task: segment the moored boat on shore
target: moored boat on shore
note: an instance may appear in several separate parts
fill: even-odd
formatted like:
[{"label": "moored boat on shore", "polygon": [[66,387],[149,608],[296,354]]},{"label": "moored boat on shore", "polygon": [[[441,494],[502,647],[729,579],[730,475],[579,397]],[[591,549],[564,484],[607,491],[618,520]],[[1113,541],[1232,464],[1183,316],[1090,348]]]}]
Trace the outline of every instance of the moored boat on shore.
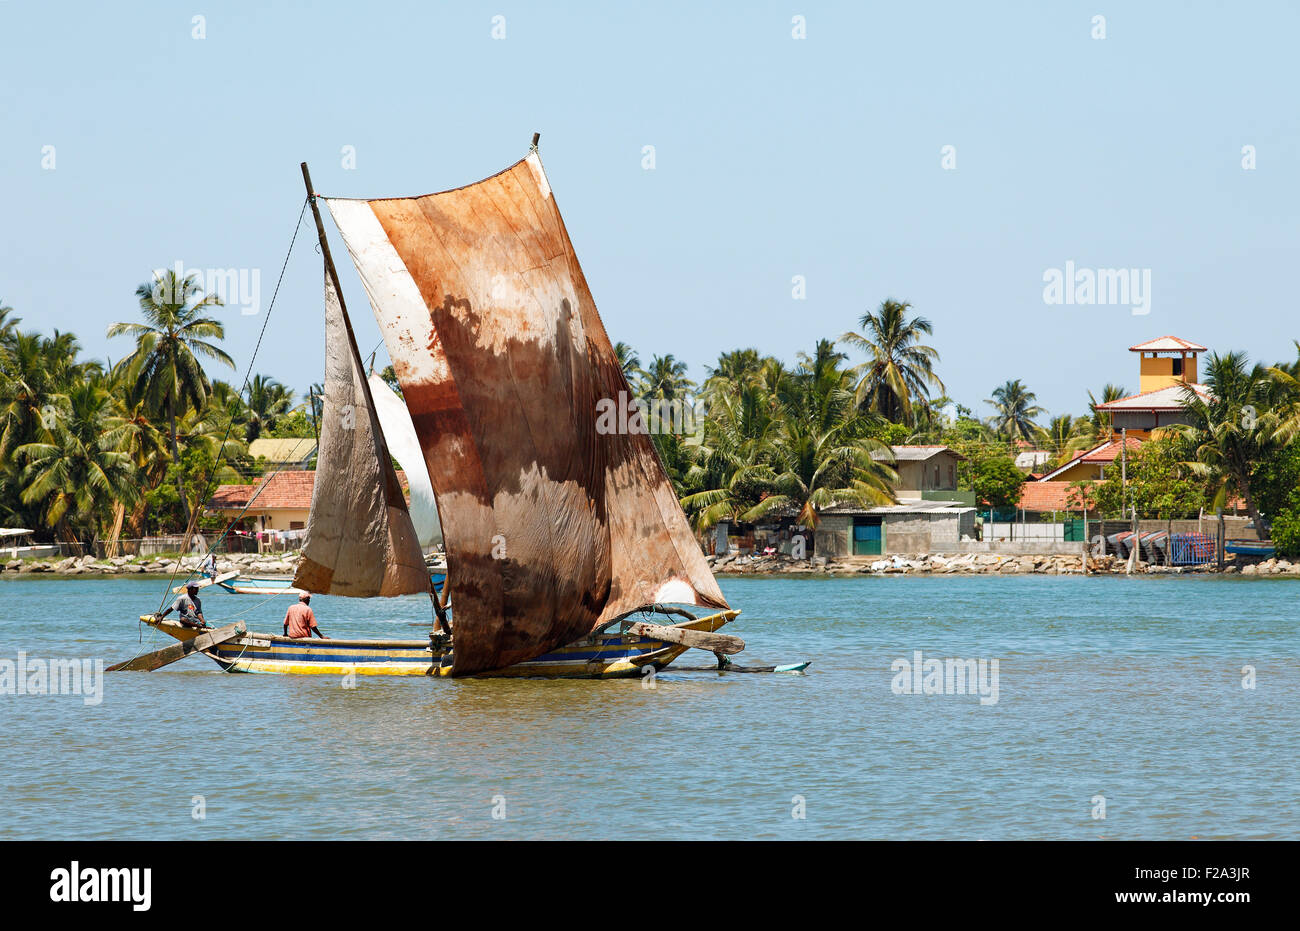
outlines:
[{"label": "moored boat on shore", "polygon": [[1271,542],[1265,541],[1230,540],[1225,542],[1224,547],[1225,552],[1233,554],[1255,556],[1263,558],[1270,558],[1276,555],[1275,545]]}]

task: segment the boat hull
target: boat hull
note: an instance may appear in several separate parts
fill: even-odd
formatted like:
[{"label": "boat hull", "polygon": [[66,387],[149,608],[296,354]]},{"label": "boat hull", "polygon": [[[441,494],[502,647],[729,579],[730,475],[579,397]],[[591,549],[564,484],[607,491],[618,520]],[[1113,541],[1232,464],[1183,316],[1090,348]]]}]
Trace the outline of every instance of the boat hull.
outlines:
[{"label": "boat hull", "polygon": [[[300,639],[250,632],[202,652],[228,672],[243,673],[311,675],[451,676],[452,648],[436,647],[430,640],[330,639]],[[595,634],[518,665],[477,675],[481,678],[522,677],[570,678],[623,678],[644,675],[643,668],[663,669],[689,647],[644,636],[613,632]],[[160,621],[146,615],[139,620],[181,641],[191,640],[203,631],[166,620]],[[735,618],[739,611],[725,611],[673,626],[713,632]]]},{"label": "boat hull", "polygon": [[1270,542],[1238,541],[1227,541],[1224,546],[1224,552],[1232,554],[1265,557],[1272,557],[1276,555],[1275,545]]}]

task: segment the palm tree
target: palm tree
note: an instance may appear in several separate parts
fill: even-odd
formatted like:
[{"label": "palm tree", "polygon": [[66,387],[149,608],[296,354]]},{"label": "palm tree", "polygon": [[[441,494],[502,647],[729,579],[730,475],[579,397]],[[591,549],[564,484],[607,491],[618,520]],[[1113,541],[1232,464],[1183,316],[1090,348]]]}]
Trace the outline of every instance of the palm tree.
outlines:
[{"label": "palm tree", "polygon": [[685,401],[696,384],[686,378],[687,364],[676,360],[672,353],[664,356],[653,356],[649,369],[645,371],[642,381],[640,397],[647,400]]},{"label": "palm tree", "polygon": [[629,345],[621,341],[614,344],[614,350],[624,376],[631,385],[643,374],[640,365],[640,358],[634,349]]},{"label": "palm tree", "polygon": [[24,443],[35,441],[50,441],[58,410],[66,399],[65,386],[83,378],[98,374],[99,363],[79,363],[75,361],[80,348],[74,335],[57,331],[49,339],[36,333],[12,333],[5,348],[4,368],[0,378],[0,457],[4,457]]},{"label": "palm tree", "polygon": [[[323,384],[313,382],[308,389],[305,402],[301,406],[306,407],[312,423],[313,435],[319,437],[319,422],[322,414],[324,390]],[[400,385],[397,381],[394,368],[390,365],[383,370],[381,377],[385,383],[398,397],[404,399]]]},{"label": "palm tree", "polygon": [[113,415],[114,398],[97,377],[72,384],[68,389],[66,406],[59,411],[48,442],[30,442],[16,449],[16,458],[23,463],[21,501],[39,508],[43,522],[71,542],[79,532],[96,534],[118,503],[129,503],[141,494],[130,456],[121,448],[126,436],[121,419]]},{"label": "palm tree", "polygon": [[798,523],[815,529],[821,510],[834,505],[871,506],[896,502],[892,488],[899,478],[889,463],[894,460],[891,449],[879,441],[858,434],[857,418],[848,416],[830,430],[819,430],[808,420],[792,416],[782,420],[776,449],[774,475],[767,483],[770,493],[740,516],[744,521],[757,521],[773,512],[795,511]]},{"label": "palm tree", "polygon": [[1085,447],[1088,442],[1090,424],[1087,419],[1082,417],[1076,418],[1069,414],[1063,414],[1051,418],[1045,432],[1045,441],[1054,454],[1054,461],[1062,462],[1068,459],[1070,455]]},{"label": "palm tree", "polygon": [[1275,386],[1276,404],[1278,411],[1278,425],[1276,437],[1280,444],[1290,444],[1300,436],[1300,341],[1295,341],[1297,360],[1290,363],[1281,363],[1269,369],[1269,376]]},{"label": "palm tree", "polygon": [[1125,387],[1107,382],[1103,387],[1100,399],[1089,390],[1088,395],[1089,416],[1078,419],[1081,444],[1094,446],[1106,440],[1112,434],[1112,416],[1109,412],[1100,410],[1099,405],[1106,404],[1128,396],[1128,392]]},{"label": "palm tree", "polygon": [[908,442],[915,443],[939,443],[943,441],[943,436],[950,424],[949,418],[944,413],[945,408],[954,405],[953,399],[944,393],[936,398],[929,398],[919,401],[915,409],[915,427],[909,435]]},{"label": "palm tree", "polygon": [[709,394],[727,393],[738,390],[743,386],[755,384],[759,381],[765,361],[756,349],[750,348],[721,353],[716,366],[706,366],[706,378],[703,388]]},{"label": "palm tree", "polygon": [[1293,340],[1293,344],[1296,350],[1296,359],[1288,363],[1279,363],[1269,371],[1277,370],[1289,375],[1293,378],[1300,378],[1300,340]]},{"label": "palm tree", "polygon": [[861,410],[852,386],[853,374],[838,367],[844,357],[830,340],[820,340],[812,355],[800,354],[800,367],[788,380],[787,393],[781,400],[770,455],[771,477],[764,482],[766,496],[739,516],[744,521],[755,521],[775,511],[794,511],[800,524],[815,528],[821,510],[835,504],[866,506],[894,502],[893,486],[897,481],[891,448],[870,436],[881,415]]},{"label": "palm tree", "polygon": [[930,389],[946,390],[932,367],[940,359],[937,350],[919,342],[922,335],[932,335],[932,324],[927,318],[919,316],[907,319],[910,303],[886,299],[875,313],[865,312],[858,322],[864,333],[846,332],[841,338],[842,342],[866,352],[868,359],[855,370],[859,376],[857,395],[860,404],[883,415],[891,421],[915,425],[914,406],[929,397]]},{"label": "palm tree", "polygon": [[[122,402],[122,410],[119,415],[122,438],[119,448],[132,460],[138,483],[142,490],[151,490],[158,487],[165,479],[170,458],[165,435],[159,431],[148,414],[147,406],[143,399]],[[142,494],[135,500],[128,524],[136,533],[143,529],[147,504],[146,500]]]},{"label": "palm tree", "polygon": [[775,477],[768,464],[772,455],[778,422],[772,418],[761,388],[752,385],[733,393],[719,393],[716,402],[710,408],[703,441],[694,449],[694,461],[685,477],[685,484],[703,489],[680,498],[683,509],[691,515],[696,532],[704,532],[723,520],[737,521],[740,514],[758,502],[763,485]]},{"label": "palm tree", "polygon": [[266,431],[274,430],[278,419],[288,414],[292,410],[294,396],[292,390],[270,377],[258,374],[254,376],[249,386],[248,397],[244,404],[245,412],[245,440],[250,443]]},{"label": "palm tree", "polygon": [[996,431],[1010,441],[1019,436],[1028,441],[1035,437],[1039,429],[1033,418],[1044,412],[1042,407],[1035,405],[1036,396],[1016,379],[1007,382],[993,391],[993,398],[985,401],[998,411],[992,419]]},{"label": "palm tree", "polygon": [[[196,354],[235,367],[229,355],[208,340],[224,339],[224,327],[217,319],[200,315],[205,307],[221,306],[221,299],[213,294],[203,294],[198,275],[191,273],[182,279],[171,269],[138,286],[136,293],[145,323],[118,322],[108,326],[107,337],[126,335],[136,338],[136,349],[118,364],[130,375],[131,394],[147,400],[152,410],[166,413],[169,444],[173,460],[179,463],[177,420],[187,409],[202,410],[212,388]],[[177,488],[185,521],[190,517],[182,480],[178,474]]]},{"label": "palm tree", "polygon": [[[192,448],[200,452],[214,463],[218,462],[233,463],[248,456],[248,445],[232,428],[232,424],[228,409],[210,404],[200,411],[190,409],[178,422],[178,437],[187,450]],[[216,479],[221,480],[233,479],[237,474],[230,465],[223,465]]]},{"label": "palm tree", "polygon": [[1252,478],[1257,467],[1288,435],[1287,426],[1271,404],[1276,395],[1276,383],[1261,365],[1249,367],[1244,353],[1232,352],[1225,355],[1212,354],[1204,369],[1205,385],[1212,396],[1207,400],[1188,384],[1181,388],[1188,424],[1172,428],[1195,446],[1195,461],[1186,464],[1193,474],[1206,479],[1213,508],[1223,508],[1230,493],[1240,494],[1262,539],[1269,539],[1269,523],[1258,510],[1252,491]]},{"label": "palm tree", "polygon": [[811,355],[801,352],[797,353],[798,366],[790,377],[781,401],[786,419],[792,416],[807,422],[815,429],[825,431],[851,421],[856,424],[866,423],[871,416],[868,412],[859,411],[852,418],[848,411],[855,406],[856,398],[853,388],[853,372],[839,367],[848,357],[836,349],[834,340],[820,339]]},{"label": "palm tree", "polygon": [[6,345],[12,338],[15,332],[16,325],[21,322],[21,318],[13,317],[13,308],[0,301],[0,347]]}]

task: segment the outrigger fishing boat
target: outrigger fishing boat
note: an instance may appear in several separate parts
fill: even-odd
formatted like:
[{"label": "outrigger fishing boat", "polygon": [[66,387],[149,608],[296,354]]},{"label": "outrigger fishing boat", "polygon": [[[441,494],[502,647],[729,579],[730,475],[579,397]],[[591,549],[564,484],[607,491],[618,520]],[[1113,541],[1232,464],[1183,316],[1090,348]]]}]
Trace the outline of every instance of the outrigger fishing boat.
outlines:
[{"label": "outrigger fishing boat", "polygon": [[[692,646],[715,654],[719,667],[739,671],[801,671],[807,664],[740,668],[727,659],[745,648],[743,639],[716,632],[736,617],[707,565],[637,409],[626,400],[634,397],[597,311],[543,170],[535,136],[528,156],[483,181],[431,195],[363,200],[317,196],[304,162],[302,171],[324,261],[326,370],[317,471],[306,532],[292,586],[306,592],[365,598],[428,593],[434,629],[427,640],[296,639],[249,632],[242,623],[207,631],[147,614],[139,619],[181,642],[118,667],[145,670],[200,651],[231,672],[609,678],[663,668]],[[433,494],[446,550],[448,578],[440,596],[434,589],[360,357],[319,207],[324,202],[361,278],[399,382]],[[626,416],[601,416],[614,405],[628,405]]]},{"label": "outrigger fishing boat", "polygon": [[[210,657],[225,671],[247,673],[405,675],[453,675],[454,659],[450,638],[435,636],[423,639],[300,639],[250,632],[235,624],[227,638],[221,632],[188,627],[169,619],[159,621],[144,615],[140,619]],[[509,667],[482,674],[494,677],[616,678],[644,675],[647,667],[661,670],[692,646],[705,647],[711,642],[721,650],[730,650],[737,638],[729,637],[711,641],[706,637],[740,613],[731,609],[663,628],[629,619],[611,623],[590,636]],[[762,668],[735,666],[726,660],[720,668],[740,672],[766,671],[801,672],[809,663]],[[654,637],[632,631],[643,627],[660,634]],[[206,635],[213,643],[194,643]],[[690,638],[690,643],[675,642]]]}]

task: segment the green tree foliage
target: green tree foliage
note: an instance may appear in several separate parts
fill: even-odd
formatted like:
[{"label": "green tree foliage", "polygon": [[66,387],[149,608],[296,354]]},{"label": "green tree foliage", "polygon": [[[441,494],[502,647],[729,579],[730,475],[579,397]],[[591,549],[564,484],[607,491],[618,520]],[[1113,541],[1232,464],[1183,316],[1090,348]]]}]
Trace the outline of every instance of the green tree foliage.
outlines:
[{"label": "green tree foliage", "polygon": [[996,412],[992,420],[995,431],[1009,441],[1019,438],[1029,441],[1035,439],[1040,429],[1033,419],[1043,413],[1043,409],[1035,404],[1036,395],[1021,383],[1019,379],[1008,381],[994,390],[993,397],[985,402],[994,407]]},{"label": "green tree foliage", "polygon": [[968,455],[969,461],[965,464],[970,486],[981,506],[997,509],[1013,507],[1019,499],[1021,489],[1025,480],[1025,474],[1016,466],[1013,458],[1004,452],[984,447],[977,449],[971,449]]},{"label": "green tree foliage", "polygon": [[907,317],[911,307],[910,303],[886,299],[876,311],[864,313],[858,322],[862,332],[845,332],[839,341],[850,347],[864,352],[868,359],[853,370],[857,377],[856,396],[860,405],[893,421],[916,426],[917,408],[927,403],[932,388],[943,391],[943,385],[932,367],[940,360],[937,350],[919,341],[932,333],[932,324],[927,318],[920,316]]},{"label": "green tree foliage", "polygon": [[132,459],[126,448],[127,430],[122,418],[114,414],[113,399],[100,376],[70,385],[64,401],[56,410],[45,440],[19,445],[14,456],[21,465],[21,502],[37,509],[43,526],[56,529],[61,537],[70,541],[89,536],[93,538],[118,503],[129,504],[138,496]]},{"label": "green tree foliage", "polygon": [[[826,338],[788,364],[751,346],[721,353],[698,389],[672,354],[652,357],[645,369],[635,351],[620,342],[614,352],[639,399],[673,404],[689,415],[652,439],[692,524],[701,532],[724,520],[752,522],[787,516],[811,526],[833,505],[869,506],[893,501],[892,445],[918,442],[947,444],[967,458],[959,467],[959,487],[974,491],[983,506],[1009,507],[1018,500],[1024,477],[1010,456],[1016,439],[1045,444],[1059,460],[1110,435],[1111,423],[1093,394],[1084,416],[1057,415],[1042,430],[1034,420],[1045,413],[1020,380],[1009,380],[992,393],[996,414],[985,423],[962,404],[930,392],[943,387],[934,370],[939,354],[921,341],[933,328],[904,302],[886,301],[859,320],[862,333],[845,333],[840,344],[867,357],[856,366]],[[108,335],[132,337],[134,350],[111,369],[82,357],[74,334],[25,332],[14,309],[0,303],[0,522],[89,541],[121,519],[131,532],[180,531],[217,484],[253,475],[246,444],[257,436],[310,437],[318,431],[321,385],[313,385],[295,408],[293,392],[267,374],[253,378],[247,399],[229,383],[209,378],[199,360],[234,365],[220,345],[225,329],[206,312],[220,302],[202,293],[196,278],[164,273],[135,291],[143,322],[113,324]],[[1237,353],[1211,357],[1203,368],[1211,400],[1186,392],[1190,425],[1148,443],[1128,460],[1128,498],[1145,516],[1184,517],[1240,494],[1265,534],[1271,524],[1278,549],[1300,547],[1300,343],[1296,360],[1264,369]],[[1118,474],[1112,469],[1106,482],[1075,488],[1075,507],[1119,513]],[[1101,402],[1125,395],[1123,387],[1105,385]],[[400,394],[391,365],[381,375]]]},{"label": "green tree foliage", "polygon": [[686,363],[676,360],[672,353],[664,356],[654,356],[649,367],[645,371],[642,377],[639,395],[643,400],[688,401],[696,385],[686,377],[687,367]]},{"label": "green tree foliage", "polygon": [[1184,403],[1190,424],[1178,429],[1192,451],[1188,467],[1206,489],[1212,508],[1223,507],[1230,495],[1241,495],[1262,539],[1268,539],[1268,522],[1261,513],[1255,495],[1257,473],[1277,450],[1285,437],[1285,429],[1279,411],[1280,393],[1276,382],[1262,365],[1250,366],[1243,353],[1231,352],[1224,355],[1212,354],[1205,366],[1206,386],[1212,395],[1207,401],[1189,387],[1183,387]]},{"label": "green tree foliage", "polygon": [[251,379],[244,404],[244,414],[243,418],[245,437],[249,443],[265,433],[274,436],[278,421],[289,415],[293,407],[294,394],[289,388],[270,377],[258,374]]},{"label": "green tree foliage", "polygon": [[1149,519],[1194,519],[1209,502],[1205,490],[1185,463],[1190,449],[1181,437],[1166,430],[1159,435],[1136,449],[1128,450],[1124,477],[1118,468],[1109,469],[1105,480],[1096,486],[1096,507],[1104,516],[1121,517],[1129,513],[1126,508],[1136,507],[1140,516]]},{"label": "green tree foliage", "polygon": [[[198,357],[206,357],[234,368],[234,361],[212,341],[224,338],[224,327],[217,319],[203,315],[204,309],[222,304],[217,295],[204,295],[197,275],[192,273],[181,278],[173,269],[154,275],[153,279],[138,286],[136,296],[144,323],[122,322],[111,324],[106,331],[109,338],[124,335],[135,339],[135,349],[118,364],[126,375],[132,397],[145,400],[151,412],[166,416],[173,461],[180,458],[177,422],[189,410],[201,410],[206,407],[211,385]],[[178,485],[178,495],[183,512],[188,521],[188,504]]]}]

